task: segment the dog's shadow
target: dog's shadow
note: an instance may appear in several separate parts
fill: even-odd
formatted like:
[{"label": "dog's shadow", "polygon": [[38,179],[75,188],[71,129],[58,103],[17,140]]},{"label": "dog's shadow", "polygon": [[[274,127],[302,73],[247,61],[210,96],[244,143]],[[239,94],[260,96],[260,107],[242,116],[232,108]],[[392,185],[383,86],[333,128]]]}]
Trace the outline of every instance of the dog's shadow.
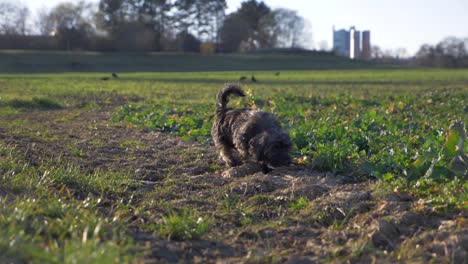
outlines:
[{"label": "dog's shadow", "polygon": [[[276,168],[271,171],[267,173],[264,172],[264,169],[261,164],[260,164],[256,162],[247,162],[243,164],[242,165],[230,168],[223,171],[222,176],[225,178],[239,178],[259,173],[264,174],[276,174],[280,173],[284,171],[297,170],[296,166],[292,165],[293,166],[285,166]],[[299,167],[303,170],[305,168]]]}]

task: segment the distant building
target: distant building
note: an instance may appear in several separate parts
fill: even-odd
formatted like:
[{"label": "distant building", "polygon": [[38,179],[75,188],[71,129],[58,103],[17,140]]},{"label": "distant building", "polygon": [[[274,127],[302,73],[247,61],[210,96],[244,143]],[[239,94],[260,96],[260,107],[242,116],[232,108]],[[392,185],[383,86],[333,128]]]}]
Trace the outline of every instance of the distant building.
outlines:
[{"label": "distant building", "polygon": [[370,35],[370,31],[368,30],[362,32],[361,52],[361,59],[366,60],[370,60],[371,58],[371,54]]},{"label": "distant building", "polygon": [[337,30],[333,27],[333,49],[336,53],[336,54],[354,59],[363,59],[367,60],[370,59],[370,31],[367,30],[362,32],[362,38],[361,36],[361,32],[352,27],[348,30],[343,29]]},{"label": "distant building", "polygon": [[347,31],[343,29],[335,31],[334,27],[333,29],[333,49],[338,55],[345,56],[349,57],[350,53],[350,36],[349,31]]},{"label": "distant building", "polygon": [[360,32],[354,29],[356,28],[352,27],[351,26],[350,33],[350,47],[351,45],[350,52],[350,57],[351,59],[360,58]]}]

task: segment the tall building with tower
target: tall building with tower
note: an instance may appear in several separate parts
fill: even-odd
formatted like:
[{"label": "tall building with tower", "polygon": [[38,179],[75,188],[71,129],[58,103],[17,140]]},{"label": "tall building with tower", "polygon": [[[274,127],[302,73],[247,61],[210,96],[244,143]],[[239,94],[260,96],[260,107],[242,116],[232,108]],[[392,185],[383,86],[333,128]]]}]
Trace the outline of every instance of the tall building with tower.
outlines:
[{"label": "tall building with tower", "polygon": [[367,30],[362,32],[358,31],[354,26],[347,30],[343,29],[337,30],[333,26],[333,49],[337,55],[348,57],[352,59],[362,59],[367,60],[371,58],[370,49],[370,31]]},{"label": "tall building with tower", "polygon": [[349,57],[350,53],[350,36],[349,31],[342,29],[335,31],[334,27],[333,30],[333,49],[338,55],[345,56]]}]

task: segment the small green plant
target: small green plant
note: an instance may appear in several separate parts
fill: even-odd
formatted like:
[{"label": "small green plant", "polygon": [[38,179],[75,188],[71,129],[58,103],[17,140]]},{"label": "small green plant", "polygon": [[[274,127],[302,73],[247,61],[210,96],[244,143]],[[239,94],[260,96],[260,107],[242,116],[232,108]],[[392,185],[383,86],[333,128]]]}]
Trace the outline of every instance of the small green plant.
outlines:
[{"label": "small green plant", "polygon": [[307,197],[301,196],[293,202],[289,204],[289,208],[292,210],[299,210],[303,209],[308,205],[309,201],[309,199]]},{"label": "small green plant", "polygon": [[128,104],[124,106],[116,112],[112,119],[115,122],[122,121],[136,125],[146,127],[152,130],[166,132],[180,136],[186,140],[206,141],[210,136],[211,122],[209,122],[212,118],[211,104],[187,105],[182,104],[178,105],[170,104],[167,102],[163,105],[158,105],[149,108],[145,106]]},{"label": "small green plant", "polygon": [[[343,219],[338,219],[336,218],[333,220],[332,227],[335,230],[341,230],[345,229],[347,224],[351,217],[355,215],[354,212],[353,208],[352,210],[346,213]],[[339,211],[342,213],[343,213],[340,209]]]},{"label": "small green plant", "polygon": [[84,157],[85,155],[84,151],[81,149],[75,147],[75,149],[74,147],[71,151],[73,154],[74,155],[77,157]]},{"label": "small green plant", "polygon": [[167,237],[168,239],[179,240],[198,239],[207,233],[211,225],[211,220],[208,218],[204,218],[196,214],[188,208],[184,208],[180,214],[173,211],[168,214],[167,216],[163,216],[163,223],[160,224],[158,232],[160,236]]},{"label": "small green plant", "polygon": [[222,204],[224,210],[229,213],[230,212],[234,209],[235,209],[240,199],[238,195],[233,194],[229,195],[228,193],[225,193],[223,197]]},{"label": "small green plant", "polygon": [[248,215],[244,213],[242,213],[241,224],[244,228],[245,227],[252,225],[254,222],[254,221],[251,216]]}]

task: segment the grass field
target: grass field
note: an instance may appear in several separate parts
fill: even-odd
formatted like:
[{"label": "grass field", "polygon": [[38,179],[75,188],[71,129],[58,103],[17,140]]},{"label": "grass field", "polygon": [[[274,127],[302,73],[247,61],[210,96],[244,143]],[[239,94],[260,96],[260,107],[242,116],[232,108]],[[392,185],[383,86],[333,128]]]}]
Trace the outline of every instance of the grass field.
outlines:
[{"label": "grass field", "polygon": [[180,53],[117,53],[95,52],[66,52],[52,51],[48,52],[22,51],[12,50],[14,51],[0,51],[0,72],[9,73],[18,73],[77,72],[187,72],[208,71],[271,70],[308,70],[315,69],[319,70],[328,69],[365,69],[381,67],[369,62],[358,62],[326,53],[305,51],[293,54],[283,52],[242,54],[207,55]]},{"label": "grass field", "polygon": [[[175,72],[161,73],[121,71],[118,79],[100,80],[110,74],[99,68],[97,73],[70,73],[12,74],[4,68],[0,78],[0,250],[0,262],[91,262],[96,263],[160,261],[165,262],[282,262],[290,261],[339,262],[348,260],[354,262],[431,262],[461,263],[466,259],[467,223],[467,147],[464,133],[468,119],[468,70],[355,70],[281,71],[279,77],[272,71]],[[209,135],[215,105],[214,96],[224,84],[252,74],[256,76],[258,83],[246,82],[242,85],[249,97],[231,102],[232,107],[248,106],[273,112],[290,133],[294,143],[292,167],[276,169],[269,174],[249,170],[248,165],[227,172],[216,156]]]}]

